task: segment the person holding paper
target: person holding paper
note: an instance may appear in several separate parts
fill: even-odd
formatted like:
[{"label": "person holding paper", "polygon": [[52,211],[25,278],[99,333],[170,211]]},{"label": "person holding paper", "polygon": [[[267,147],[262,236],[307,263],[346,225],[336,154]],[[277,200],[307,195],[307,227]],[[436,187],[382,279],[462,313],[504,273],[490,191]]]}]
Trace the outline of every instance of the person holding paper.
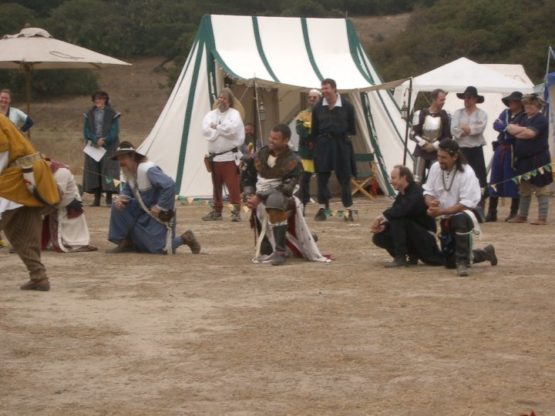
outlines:
[{"label": "person holding paper", "polygon": [[113,179],[119,180],[119,164],[111,158],[119,144],[119,114],[110,106],[108,94],[102,90],[94,93],[91,97],[94,105],[89,111],[84,114],[84,137],[86,144],[84,151],[85,155],[83,178],[83,192],[94,194],[93,206],[100,206],[101,193],[106,192],[106,205],[110,206],[112,202],[112,194],[118,192]]}]

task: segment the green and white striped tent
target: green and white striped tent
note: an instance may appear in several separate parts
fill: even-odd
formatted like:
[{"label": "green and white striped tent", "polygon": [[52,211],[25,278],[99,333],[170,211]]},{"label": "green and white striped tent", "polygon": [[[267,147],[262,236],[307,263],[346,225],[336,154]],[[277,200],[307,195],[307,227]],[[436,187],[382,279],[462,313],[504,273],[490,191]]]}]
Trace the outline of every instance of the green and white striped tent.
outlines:
[{"label": "green and white striped tent", "polygon": [[302,95],[312,88],[319,88],[322,78],[333,78],[337,83],[339,92],[346,95],[355,106],[357,119],[357,135],[353,140],[356,153],[373,153],[378,167],[378,181],[385,194],[392,195],[393,191],[387,179],[389,169],[403,160],[403,141],[405,126],[398,107],[364,51],[351,22],[345,19],[334,19],[209,15],[203,17],[195,40],[182,71],[165,107],[151,132],[139,148],[176,180],[177,191],[180,196],[197,198],[210,197],[212,193],[211,179],[202,162],[208,146],[201,133],[201,119],[209,111],[221,88],[229,83],[245,109],[246,121],[254,122],[264,139],[272,127],[279,122],[289,123],[303,106]]}]

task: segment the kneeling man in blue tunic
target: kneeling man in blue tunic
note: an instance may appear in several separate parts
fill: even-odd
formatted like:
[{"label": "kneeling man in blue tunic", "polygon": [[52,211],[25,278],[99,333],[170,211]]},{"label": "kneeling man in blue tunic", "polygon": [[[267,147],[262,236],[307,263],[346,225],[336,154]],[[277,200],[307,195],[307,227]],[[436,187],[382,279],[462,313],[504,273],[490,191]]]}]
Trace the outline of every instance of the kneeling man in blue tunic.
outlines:
[{"label": "kneeling man in blue tunic", "polygon": [[130,251],[160,254],[175,253],[176,249],[183,244],[188,245],[193,254],[198,254],[201,248],[192,231],[188,230],[179,236],[175,236],[176,221],[175,214],[175,199],[176,193],[174,180],[164,173],[161,168],[138,152],[130,142],[124,141],[118,147],[113,157],[117,161],[127,180],[120,194],[112,207],[109,229],[109,240],[118,245],[108,252],[117,253]]}]

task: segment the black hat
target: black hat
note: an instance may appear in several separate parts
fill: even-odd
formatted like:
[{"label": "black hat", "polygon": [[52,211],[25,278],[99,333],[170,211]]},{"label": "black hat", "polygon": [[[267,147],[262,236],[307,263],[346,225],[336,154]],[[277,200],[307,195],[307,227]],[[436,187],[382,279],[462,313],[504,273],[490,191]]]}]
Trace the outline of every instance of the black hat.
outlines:
[{"label": "black hat", "polygon": [[468,86],[463,93],[458,93],[456,94],[458,98],[463,99],[467,97],[473,97],[477,98],[477,103],[483,103],[484,101],[484,97],[478,94],[476,87],[472,86]]},{"label": "black hat", "polygon": [[142,156],[145,156],[140,153],[136,151],[135,147],[128,141],[124,141],[119,144],[114,154],[111,158],[113,160],[117,160],[118,157],[125,154],[138,154]]},{"label": "black hat", "polygon": [[520,102],[522,99],[523,95],[522,93],[517,91],[513,91],[509,96],[504,97],[501,99],[505,106],[509,107],[509,102],[512,101],[516,101]]}]

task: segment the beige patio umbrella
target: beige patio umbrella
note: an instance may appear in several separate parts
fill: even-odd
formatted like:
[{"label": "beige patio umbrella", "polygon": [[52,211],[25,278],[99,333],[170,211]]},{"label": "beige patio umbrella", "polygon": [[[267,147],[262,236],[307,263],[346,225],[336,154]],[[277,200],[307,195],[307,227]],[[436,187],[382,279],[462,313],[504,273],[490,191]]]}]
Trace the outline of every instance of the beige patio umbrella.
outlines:
[{"label": "beige patio umbrella", "polygon": [[20,69],[25,73],[26,81],[26,91],[27,113],[30,114],[32,72],[36,70],[51,69],[96,69],[112,65],[131,65],[131,64],[90,50],[82,47],[53,38],[46,30],[40,28],[26,27],[17,34],[13,35],[5,35],[0,41],[0,69]]}]

